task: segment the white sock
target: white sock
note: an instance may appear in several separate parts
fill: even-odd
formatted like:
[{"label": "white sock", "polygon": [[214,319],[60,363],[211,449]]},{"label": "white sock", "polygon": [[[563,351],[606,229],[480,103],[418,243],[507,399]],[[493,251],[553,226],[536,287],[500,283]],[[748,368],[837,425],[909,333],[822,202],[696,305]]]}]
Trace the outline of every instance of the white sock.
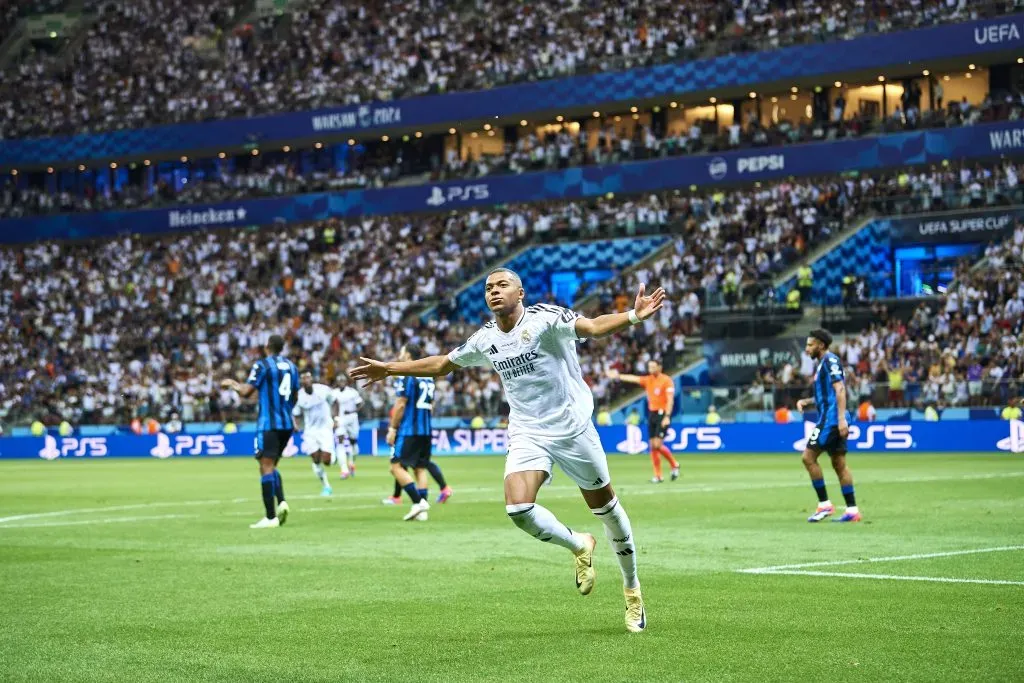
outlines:
[{"label": "white sock", "polygon": [[848,513],[855,514],[859,513],[858,507],[856,506],[848,506],[845,511]]},{"label": "white sock", "polygon": [[541,541],[554,543],[577,553],[581,551],[586,547],[581,539],[555,517],[549,510],[535,503],[506,505],[506,511],[513,523],[522,530]]},{"label": "white sock", "polygon": [[636,558],[636,550],[630,522],[626,513],[616,497],[607,504],[599,509],[590,509],[596,517],[604,524],[606,535],[618,559],[626,588],[636,588],[640,585],[638,580]]},{"label": "white sock", "polygon": [[325,487],[329,487],[328,475],[322,465],[318,463],[313,463],[312,466],[314,474],[320,479],[322,483]]}]

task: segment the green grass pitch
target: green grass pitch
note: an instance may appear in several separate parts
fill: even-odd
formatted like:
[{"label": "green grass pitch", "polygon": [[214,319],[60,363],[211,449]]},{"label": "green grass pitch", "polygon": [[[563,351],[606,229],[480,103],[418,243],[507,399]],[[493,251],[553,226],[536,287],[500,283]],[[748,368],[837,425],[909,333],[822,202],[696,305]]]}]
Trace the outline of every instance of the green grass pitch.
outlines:
[{"label": "green grass pitch", "polygon": [[[620,574],[600,527],[562,474],[542,490],[540,501],[575,529],[592,531],[598,538],[596,589],[588,598],[577,595],[568,552],[531,539],[507,521],[501,496],[502,458],[439,458],[456,494],[447,505],[433,507],[428,523],[401,523],[405,509],[379,505],[390,486],[384,458],[361,458],[356,480],[336,483],[333,499],[323,499],[306,459],[285,460],[281,467],[292,513],[285,528],[252,532],[247,525],[261,516],[256,465],[249,459],[0,462],[0,681],[560,681],[1024,681],[1024,459],[1018,456],[855,455],[851,457],[864,524],[806,524],[815,497],[797,456],[684,456],[681,481],[652,486],[647,457],[611,457],[614,483],[633,523],[650,626],[643,635],[625,632]],[[830,495],[839,503],[839,485],[829,476]]]}]

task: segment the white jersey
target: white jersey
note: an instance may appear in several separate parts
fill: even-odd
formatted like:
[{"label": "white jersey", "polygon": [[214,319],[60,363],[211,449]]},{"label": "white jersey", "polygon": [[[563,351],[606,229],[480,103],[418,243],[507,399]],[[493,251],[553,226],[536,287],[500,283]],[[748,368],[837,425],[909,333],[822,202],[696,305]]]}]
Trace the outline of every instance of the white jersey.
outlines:
[{"label": "white jersey", "polygon": [[298,397],[292,414],[302,417],[304,430],[309,431],[320,429],[333,430],[333,417],[331,407],[336,399],[334,391],[324,384],[314,383],[312,387],[312,393],[308,393],[305,389],[300,387],[297,393]]},{"label": "white jersey", "polygon": [[338,404],[341,415],[352,414],[356,414],[359,406],[363,404],[363,399],[357,390],[351,386],[348,386],[343,389],[335,389],[333,393]]},{"label": "white jersey", "polygon": [[459,367],[489,366],[499,373],[510,408],[509,433],[561,438],[580,434],[590,423],[594,407],[592,393],[583,379],[576,348],[578,337],[575,328],[578,313],[558,306],[538,304],[526,308],[524,314],[509,333],[502,332],[493,321],[488,322],[457,349],[448,354],[448,358]]}]

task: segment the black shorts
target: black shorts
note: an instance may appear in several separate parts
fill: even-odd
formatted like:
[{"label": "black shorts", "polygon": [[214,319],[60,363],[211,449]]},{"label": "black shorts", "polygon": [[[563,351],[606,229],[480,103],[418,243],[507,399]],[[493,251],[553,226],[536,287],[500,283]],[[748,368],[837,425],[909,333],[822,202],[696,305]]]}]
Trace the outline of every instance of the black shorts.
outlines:
[{"label": "black shorts", "polygon": [[398,463],[407,468],[425,468],[430,459],[432,451],[432,437],[428,435],[401,436],[396,443],[395,452],[390,463]]},{"label": "black shorts", "polygon": [[659,411],[655,412],[649,412],[648,425],[649,438],[664,438],[665,428],[662,424],[665,416],[664,411]]},{"label": "black shorts", "polygon": [[840,435],[839,429],[838,425],[828,425],[824,426],[815,426],[808,439],[807,446],[808,448],[817,452],[827,452],[831,455],[844,455],[847,451],[847,438]]},{"label": "black shorts", "polygon": [[276,462],[279,461],[293,433],[292,429],[285,429],[281,430],[269,430],[258,432],[255,438],[255,459],[270,458]]}]

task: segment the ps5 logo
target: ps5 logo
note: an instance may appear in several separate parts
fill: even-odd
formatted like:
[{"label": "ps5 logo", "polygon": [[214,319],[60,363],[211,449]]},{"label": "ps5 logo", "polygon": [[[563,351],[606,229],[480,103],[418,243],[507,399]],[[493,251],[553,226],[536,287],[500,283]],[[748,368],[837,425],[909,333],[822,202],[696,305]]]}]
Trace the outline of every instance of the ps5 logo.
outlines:
[{"label": "ps5 logo", "polygon": [[[912,425],[871,425],[862,430],[860,426],[854,424],[849,426],[848,443],[852,444],[858,450],[874,449],[879,450],[906,450],[913,447]],[[794,450],[803,451],[806,447],[808,441],[817,428],[815,423],[808,421],[804,421],[804,437],[793,444]]]},{"label": "ps5 logo", "polygon": [[486,183],[478,184],[459,186],[450,186],[446,188],[432,187],[430,196],[426,200],[427,205],[433,207],[439,207],[446,204],[489,199],[489,188]]},{"label": "ps5 logo", "polygon": [[686,427],[679,429],[678,434],[679,440],[673,444],[677,434],[675,428],[669,427],[666,431],[665,442],[670,444],[671,450],[685,451],[690,445],[692,437],[697,450],[718,450],[723,448],[723,444],[720,427]]},{"label": "ps5 logo", "polygon": [[46,435],[44,439],[44,447],[38,453],[39,457],[50,460],[68,456],[81,457],[85,456],[94,457],[102,457],[108,454],[106,437],[65,437],[58,440],[54,436]]},{"label": "ps5 logo", "polygon": [[635,454],[645,452],[648,448],[648,443],[644,440],[642,431],[639,426],[631,424],[626,424],[626,439],[618,443],[615,450],[620,453]]},{"label": "ps5 logo", "polygon": [[996,445],[998,449],[1008,451],[1012,453],[1024,453],[1024,421],[1018,420],[1010,420],[1009,425],[1011,434],[1007,437],[998,441]]},{"label": "ps5 logo", "polygon": [[163,459],[176,455],[222,455],[226,453],[226,448],[223,435],[178,435],[173,438],[173,445],[171,437],[163,433],[158,433],[156,446],[149,451],[152,456]]}]

